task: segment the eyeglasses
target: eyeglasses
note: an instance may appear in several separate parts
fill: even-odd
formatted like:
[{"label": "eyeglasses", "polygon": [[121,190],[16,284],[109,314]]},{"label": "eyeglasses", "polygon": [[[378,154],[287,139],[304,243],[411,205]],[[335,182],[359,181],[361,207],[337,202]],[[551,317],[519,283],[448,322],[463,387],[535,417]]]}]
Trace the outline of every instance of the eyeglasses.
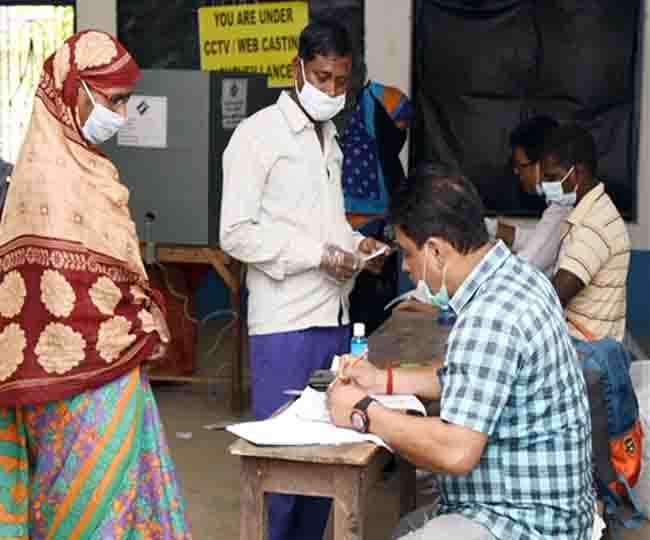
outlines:
[{"label": "eyeglasses", "polygon": [[542,182],[547,183],[551,183],[556,182],[563,183],[571,174],[575,170],[575,165],[573,165],[565,172],[560,172],[553,174],[547,175],[545,174],[542,178]]}]

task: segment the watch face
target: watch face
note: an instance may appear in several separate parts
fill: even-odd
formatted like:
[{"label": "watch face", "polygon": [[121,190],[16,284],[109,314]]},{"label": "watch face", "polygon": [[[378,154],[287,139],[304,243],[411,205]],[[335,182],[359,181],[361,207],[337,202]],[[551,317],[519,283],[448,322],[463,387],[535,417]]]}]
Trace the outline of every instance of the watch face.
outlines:
[{"label": "watch face", "polygon": [[353,429],[364,434],[367,430],[367,423],[366,418],[363,412],[354,409],[351,413],[350,418]]}]

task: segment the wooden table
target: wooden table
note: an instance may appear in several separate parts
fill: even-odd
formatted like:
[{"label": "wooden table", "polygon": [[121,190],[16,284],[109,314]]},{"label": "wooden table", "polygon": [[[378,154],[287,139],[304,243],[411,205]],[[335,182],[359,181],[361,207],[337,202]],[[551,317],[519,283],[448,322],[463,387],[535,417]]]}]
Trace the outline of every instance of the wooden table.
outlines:
[{"label": "wooden table", "polygon": [[[273,447],[257,446],[240,439],[230,447],[230,454],[241,457],[240,540],[267,540],[267,513],[264,494],[269,492],[332,497],[334,501],[334,540],[362,540],[364,536],[366,503],[369,491],[381,481],[383,470],[393,457],[389,452],[370,443],[363,443],[335,446]],[[369,339],[370,359],[380,365],[398,365],[401,357],[407,362],[424,363],[443,350],[447,332],[437,328],[434,315],[395,311],[393,316]],[[401,516],[415,507],[415,480],[414,467],[400,459],[397,475],[399,485],[396,516]]]},{"label": "wooden table", "polygon": [[[276,447],[259,447],[239,439],[230,448],[230,454],[241,457],[240,532],[240,540],[268,540],[267,510],[265,493],[272,492],[301,495],[333,497],[334,515],[334,540],[363,540],[366,522],[364,513],[369,491],[383,482],[383,472],[393,457],[387,450],[370,443],[358,443],[338,446]],[[413,508],[414,475],[410,466],[402,461],[401,466],[404,471],[411,469],[411,473],[399,474],[401,497],[397,511],[400,515]]]},{"label": "wooden table", "polygon": [[[243,277],[243,265],[216,247],[175,244],[162,244],[156,243],[156,261],[162,263],[193,264],[206,264],[212,266],[225,283],[230,292],[231,304],[236,319],[233,329],[233,335],[235,343],[231,363],[231,398],[230,407],[232,412],[237,414],[242,411],[245,399],[243,381],[243,353],[247,336],[245,320],[245,314],[241,313],[241,296]],[[152,375],[150,379],[179,382],[204,383],[214,381],[211,377],[192,376]],[[144,250],[144,243],[140,246]]]}]

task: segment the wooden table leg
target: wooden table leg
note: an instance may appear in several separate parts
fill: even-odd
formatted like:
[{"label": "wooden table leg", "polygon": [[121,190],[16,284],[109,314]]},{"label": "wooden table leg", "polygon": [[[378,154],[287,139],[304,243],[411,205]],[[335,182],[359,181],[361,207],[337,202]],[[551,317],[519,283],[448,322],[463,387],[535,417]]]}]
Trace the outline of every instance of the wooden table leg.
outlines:
[{"label": "wooden table leg", "polygon": [[246,339],[245,320],[240,292],[241,291],[231,291],[231,303],[232,309],[237,313],[237,319],[234,324],[233,333],[234,342],[233,347],[231,379],[231,412],[238,414],[243,410],[244,403],[243,390],[243,360],[244,340]]},{"label": "wooden table leg", "polygon": [[365,471],[360,467],[342,466],[335,474],[334,482],[335,486],[334,507],[334,540],[364,540],[364,507],[366,503],[367,488],[365,480]]},{"label": "wooden table leg", "polygon": [[262,469],[258,460],[254,458],[247,458],[243,457],[241,460],[241,480],[240,503],[240,540],[267,540],[268,536],[268,515],[265,495],[262,488]]},{"label": "wooden table leg", "polygon": [[242,293],[244,280],[244,267],[240,262],[229,258],[225,259],[220,253],[212,250],[206,250],[205,254],[211,262],[214,269],[222,278],[228,287],[230,292],[231,309],[235,312],[237,318],[234,325],[233,332],[234,344],[231,365],[231,412],[235,414],[241,413],[245,405],[245,399],[243,385],[244,342],[247,338],[245,315],[243,311]]}]

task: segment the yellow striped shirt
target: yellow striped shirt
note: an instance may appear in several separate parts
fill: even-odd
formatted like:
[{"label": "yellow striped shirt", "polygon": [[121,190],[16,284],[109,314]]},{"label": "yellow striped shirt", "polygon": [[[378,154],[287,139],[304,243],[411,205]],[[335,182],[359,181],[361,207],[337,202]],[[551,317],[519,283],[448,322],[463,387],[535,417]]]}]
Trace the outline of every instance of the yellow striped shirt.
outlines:
[{"label": "yellow striped shirt", "polygon": [[626,226],[618,210],[609,196],[605,192],[604,185],[600,183],[586,195],[569,215],[564,225],[564,232],[558,260],[558,269],[564,269],[579,278],[586,285],[570,302],[565,310],[571,333],[577,337],[584,339],[582,333],[570,323],[574,321],[586,329],[597,338],[612,337],[622,341],[625,333],[626,317],[626,286],[630,257],[630,242]]}]

